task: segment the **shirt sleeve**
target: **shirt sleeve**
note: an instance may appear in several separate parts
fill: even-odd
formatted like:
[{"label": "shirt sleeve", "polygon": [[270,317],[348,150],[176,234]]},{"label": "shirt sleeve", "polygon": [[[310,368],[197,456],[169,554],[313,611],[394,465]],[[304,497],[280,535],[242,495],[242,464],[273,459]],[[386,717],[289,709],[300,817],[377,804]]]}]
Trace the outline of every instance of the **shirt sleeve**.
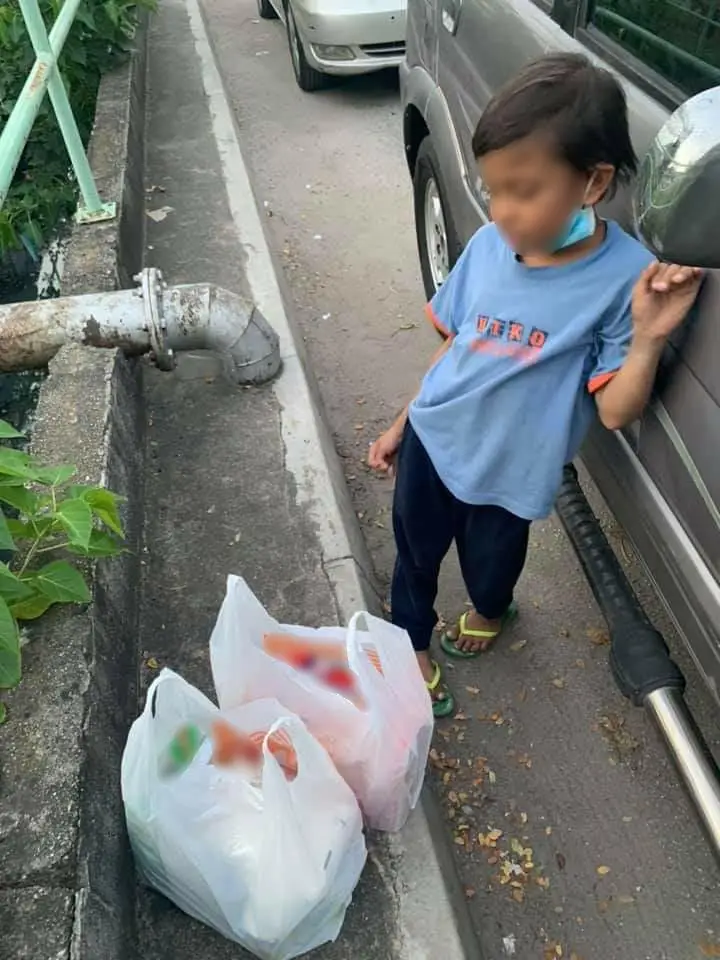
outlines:
[{"label": "shirt sleeve", "polygon": [[476,241],[475,236],[463,251],[446,280],[426,307],[426,315],[435,328],[445,337],[457,335],[463,319],[462,305],[464,300],[464,290],[469,270],[469,264]]},{"label": "shirt sleeve", "polygon": [[628,353],[632,337],[632,320],[630,295],[610,316],[606,318],[597,331],[594,355],[587,386],[590,393],[594,394],[609,383],[622,366]]}]

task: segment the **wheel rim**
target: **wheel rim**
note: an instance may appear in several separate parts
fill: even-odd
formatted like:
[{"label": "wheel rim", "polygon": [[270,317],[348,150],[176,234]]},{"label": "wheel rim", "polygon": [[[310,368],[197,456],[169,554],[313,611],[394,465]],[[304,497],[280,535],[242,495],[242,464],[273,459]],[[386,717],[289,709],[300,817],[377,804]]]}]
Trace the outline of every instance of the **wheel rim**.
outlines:
[{"label": "wheel rim", "polygon": [[446,280],[450,270],[448,247],[447,231],[445,219],[437,183],[431,176],[427,183],[425,191],[424,212],[426,247],[427,257],[433,283],[437,290]]},{"label": "wheel rim", "polygon": [[287,7],[287,19],[290,44],[290,50],[295,73],[299,76],[301,70],[300,49],[300,42],[296,22],[291,7]]}]

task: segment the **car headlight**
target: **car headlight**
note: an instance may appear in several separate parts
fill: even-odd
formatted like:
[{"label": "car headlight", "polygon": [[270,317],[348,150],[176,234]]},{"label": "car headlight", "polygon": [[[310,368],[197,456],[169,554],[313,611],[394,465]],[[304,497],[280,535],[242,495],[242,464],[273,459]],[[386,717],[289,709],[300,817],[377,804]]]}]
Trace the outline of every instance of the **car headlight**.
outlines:
[{"label": "car headlight", "polygon": [[313,44],[313,49],[318,59],[340,61],[354,59],[354,53],[351,47],[339,45],[317,44]]}]

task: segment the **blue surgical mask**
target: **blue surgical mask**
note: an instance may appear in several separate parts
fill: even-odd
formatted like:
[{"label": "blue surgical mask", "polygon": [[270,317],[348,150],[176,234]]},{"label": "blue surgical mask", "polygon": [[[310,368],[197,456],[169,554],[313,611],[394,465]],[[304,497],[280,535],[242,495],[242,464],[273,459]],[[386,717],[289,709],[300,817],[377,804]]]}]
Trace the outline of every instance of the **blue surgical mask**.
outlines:
[{"label": "blue surgical mask", "polygon": [[591,205],[579,209],[571,215],[564,230],[553,243],[551,252],[555,253],[586,240],[594,235],[597,223],[594,209]]}]

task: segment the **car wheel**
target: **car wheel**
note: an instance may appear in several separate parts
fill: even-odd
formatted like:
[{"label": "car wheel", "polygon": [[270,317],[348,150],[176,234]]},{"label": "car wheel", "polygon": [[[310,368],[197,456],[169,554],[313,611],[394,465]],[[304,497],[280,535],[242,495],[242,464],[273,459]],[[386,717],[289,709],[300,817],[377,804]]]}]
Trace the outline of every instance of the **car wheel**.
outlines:
[{"label": "car wheel", "polygon": [[278,15],[270,0],[257,0],[258,14],[261,19],[270,20],[277,19]]},{"label": "car wheel", "polygon": [[439,174],[439,162],[429,135],[422,141],[417,155],[414,177],[414,200],[416,232],[422,277],[426,295],[429,301],[445,281],[461,251],[460,243],[445,200],[445,193]]},{"label": "car wheel", "polygon": [[325,75],[311,67],[306,57],[291,4],[289,2],[286,7],[286,24],[288,41],[293,69],[298,86],[305,92],[314,92],[325,86],[327,79]]}]

